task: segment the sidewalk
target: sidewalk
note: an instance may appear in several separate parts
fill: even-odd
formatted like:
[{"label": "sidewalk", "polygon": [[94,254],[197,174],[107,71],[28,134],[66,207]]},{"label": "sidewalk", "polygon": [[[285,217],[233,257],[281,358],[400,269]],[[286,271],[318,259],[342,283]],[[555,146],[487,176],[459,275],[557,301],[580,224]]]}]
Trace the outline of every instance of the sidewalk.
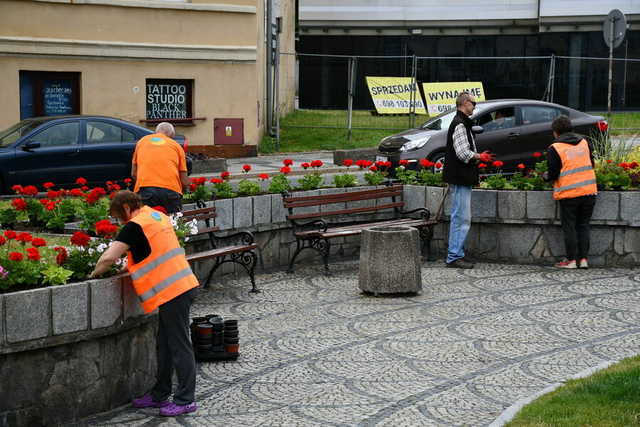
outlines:
[{"label": "sidewalk", "polygon": [[533,265],[479,264],[472,270],[446,269],[441,262],[424,264],[422,270],[423,294],[413,297],[369,297],[358,292],[358,261],[333,262],[331,277],[323,276],[321,264],[302,267],[293,274],[278,272],[256,275],[261,294],[249,294],[247,276],[222,278],[200,293],[192,309],[192,317],[215,313],[239,321],[241,357],[235,362],[198,364],[196,397],[199,408],[195,413],[175,419],[160,419],[157,409],[136,410],[128,406],[84,420],[89,425],[130,426],[136,425],[277,426],[373,425],[384,426],[487,426],[514,403],[595,366],[640,353],[640,278],[634,269],[561,270]]}]

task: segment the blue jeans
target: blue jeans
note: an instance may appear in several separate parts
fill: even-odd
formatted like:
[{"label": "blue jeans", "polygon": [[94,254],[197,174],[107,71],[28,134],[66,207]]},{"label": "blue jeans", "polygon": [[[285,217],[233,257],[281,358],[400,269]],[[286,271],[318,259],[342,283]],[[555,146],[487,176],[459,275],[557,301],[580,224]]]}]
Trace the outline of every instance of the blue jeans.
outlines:
[{"label": "blue jeans", "polygon": [[464,244],[466,240],[471,223],[471,197],[472,187],[457,185],[450,185],[451,199],[451,211],[449,235],[448,252],[446,261],[448,264],[464,257]]}]

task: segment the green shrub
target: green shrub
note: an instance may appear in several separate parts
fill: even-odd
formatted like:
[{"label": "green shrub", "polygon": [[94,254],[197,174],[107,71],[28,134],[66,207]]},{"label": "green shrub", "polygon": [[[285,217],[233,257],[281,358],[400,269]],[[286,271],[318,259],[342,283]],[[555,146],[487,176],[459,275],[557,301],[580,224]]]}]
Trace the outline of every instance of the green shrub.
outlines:
[{"label": "green shrub", "polygon": [[286,191],[290,191],[292,188],[290,183],[287,177],[283,174],[279,174],[272,177],[271,181],[267,190],[271,193],[281,193]]},{"label": "green shrub", "polygon": [[333,181],[335,186],[338,188],[351,187],[355,187],[357,184],[357,177],[351,174],[342,174],[340,175],[334,175]]},{"label": "green shrub", "polygon": [[319,174],[315,173],[305,174],[299,181],[300,188],[304,190],[313,190],[317,189],[322,185],[323,181],[323,177]]},{"label": "green shrub", "polygon": [[229,182],[225,181],[213,184],[215,196],[220,199],[229,198],[233,198],[238,195],[233,191],[232,187]]},{"label": "green shrub", "polygon": [[425,168],[419,171],[417,175],[417,179],[420,184],[428,186],[443,186],[442,176],[442,172],[433,172],[429,169]]},{"label": "green shrub", "polygon": [[410,185],[418,183],[417,175],[417,171],[407,169],[403,166],[400,166],[395,169],[396,178],[400,180],[404,185]]},{"label": "green shrub", "polygon": [[366,182],[370,185],[376,186],[381,184],[385,181],[385,176],[382,172],[378,171],[373,171],[375,172],[368,172],[364,174],[364,178]]},{"label": "green shrub", "polygon": [[238,187],[238,193],[243,195],[252,196],[259,194],[261,190],[260,186],[257,182],[244,179],[239,182]]}]

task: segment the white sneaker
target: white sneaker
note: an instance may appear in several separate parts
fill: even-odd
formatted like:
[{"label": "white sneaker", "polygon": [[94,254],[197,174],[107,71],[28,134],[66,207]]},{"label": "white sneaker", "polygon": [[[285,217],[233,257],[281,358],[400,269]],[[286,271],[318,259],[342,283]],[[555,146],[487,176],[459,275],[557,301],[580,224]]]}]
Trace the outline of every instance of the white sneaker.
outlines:
[{"label": "white sneaker", "polygon": [[554,264],[554,267],[558,268],[567,269],[576,269],[577,265],[575,260],[565,260]]},{"label": "white sneaker", "polygon": [[589,268],[587,259],[585,258],[583,258],[579,260],[579,262],[578,267],[581,269],[587,269]]}]

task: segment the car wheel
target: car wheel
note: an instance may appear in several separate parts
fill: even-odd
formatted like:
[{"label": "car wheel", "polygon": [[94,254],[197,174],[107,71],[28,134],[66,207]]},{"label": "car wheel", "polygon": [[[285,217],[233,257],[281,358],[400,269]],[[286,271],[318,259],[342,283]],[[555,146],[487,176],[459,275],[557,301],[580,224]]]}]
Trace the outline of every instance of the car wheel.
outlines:
[{"label": "car wheel", "polygon": [[438,168],[435,166],[432,167],[433,172],[442,172],[443,170],[445,157],[445,153],[442,151],[434,153],[430,157],[430,161],[431,161],[436,164],[440,163],[442,167]]}]

